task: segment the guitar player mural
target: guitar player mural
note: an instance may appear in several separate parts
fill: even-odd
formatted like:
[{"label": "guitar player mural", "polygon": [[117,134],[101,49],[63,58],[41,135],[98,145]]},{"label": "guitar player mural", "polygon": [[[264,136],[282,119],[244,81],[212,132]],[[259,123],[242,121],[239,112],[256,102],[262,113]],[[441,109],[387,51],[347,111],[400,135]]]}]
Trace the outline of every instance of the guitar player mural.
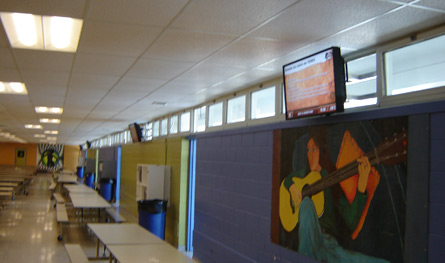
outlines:
[{"label": "guitar player mural", "polygon": [[322,262],[403,262],[404,227],[405,223],[406,194],[407,118],[395,118],[302,128],[287,129],[275,132],[280,134],[274,142],[276,151],[280,151],[278,160],[274,157],[274,170],[279,179],[273,181],[281,183],[274,192],[278,214],[279,219],[271,219],[277,225],[272,225],[272,240],[299,253]]}]

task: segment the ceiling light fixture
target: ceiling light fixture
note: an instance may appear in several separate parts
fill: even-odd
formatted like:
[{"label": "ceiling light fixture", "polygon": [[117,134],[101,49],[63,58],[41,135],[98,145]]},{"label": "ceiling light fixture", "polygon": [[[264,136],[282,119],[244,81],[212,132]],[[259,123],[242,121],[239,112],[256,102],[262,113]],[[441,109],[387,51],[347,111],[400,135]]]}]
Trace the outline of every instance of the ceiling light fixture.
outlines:
[{"label": "ceiling light fixture", "polygon": [[42,126],[40,125],[26,124],[25,127],[27,129],[42,129]]},{"label": "ceiling light fixture", "polygon": [[0,93],[7,94],[27,95],[27,90],[25,85],[24,83],[16,82],[0,82]]},{"label": "ceiling light fixture", "polygon": [[42,123],[51,123],[56,124],[60,123],[60,119],[55,119],[41,118],[39,121]]},{"label": "ceiling light fixture", "polygon": [[35,107],[35,108],[36,113],[40,113],[57,114],[62,114],[63,112],[63,108],[58,107],[54,107],[38,106],[39,107]]},{"label": "ceiling light fixture", "polygon": [[58,131],[54,130],[48,130],[44,131],[44,135],[45,134],[57,135],[58,133]]},{"label": "ceiling light fixture", "polygon": [[1,12],[0,15],[9,40],[12,47],[17,48],[48,50],[67,52],[76,52],[83,22],[81,19],[75,19],[66,17],[48,16],[43,16],[30,14]]}]

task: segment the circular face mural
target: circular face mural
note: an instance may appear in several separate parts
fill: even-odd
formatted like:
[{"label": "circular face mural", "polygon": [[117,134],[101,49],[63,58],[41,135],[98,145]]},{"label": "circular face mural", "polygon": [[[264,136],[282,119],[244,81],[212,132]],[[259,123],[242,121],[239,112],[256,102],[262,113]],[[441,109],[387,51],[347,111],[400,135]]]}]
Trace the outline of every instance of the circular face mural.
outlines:
[{"label": "circular face mural", "polygon": [[44,166],[50,167],[54,167],[58,165],[60,159],[59,154],[55,151],[51,149],[48,149],[43,152],[41,156],[41,161]]},{"label": "circular face mural", "polygon": [[64,150],[64,146],[62,145],[43,144],[39,144],[38,147],[38,163],[39,169],[50,171],[55,171],[63,168],[64,154],[63,155]]}]

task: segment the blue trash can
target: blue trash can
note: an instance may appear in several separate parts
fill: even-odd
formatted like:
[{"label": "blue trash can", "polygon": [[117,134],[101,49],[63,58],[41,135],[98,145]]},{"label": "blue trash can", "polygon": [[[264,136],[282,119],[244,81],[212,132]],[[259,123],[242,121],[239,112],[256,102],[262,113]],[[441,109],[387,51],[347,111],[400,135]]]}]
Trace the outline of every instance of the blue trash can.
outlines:
[{"label": "blue trash can", "polygon": [[100,181],[100,190],[99,192],[102,197],[109,202],[111,201],[112,197],[112,188],[113,180],[110,178],[101,178]]},{"label": "blue trash can", "polygon": [[80,166],[76,168],[76,174],[79,178],[83,178],[83,167]]},{"label": "blue trash can", "polygon": [[165,221],[167,206],[167,200],[152,199],[154,200],[142,200],[138,201],[139,225],[143,227],[151,232],[155,235],[162,239],[165,239]]},{"label": "blue trash can", "polygon": [[85,178],[85,183],[88,187],[93,188],[94,188],[94,173],[90,173],[86,175]]}]

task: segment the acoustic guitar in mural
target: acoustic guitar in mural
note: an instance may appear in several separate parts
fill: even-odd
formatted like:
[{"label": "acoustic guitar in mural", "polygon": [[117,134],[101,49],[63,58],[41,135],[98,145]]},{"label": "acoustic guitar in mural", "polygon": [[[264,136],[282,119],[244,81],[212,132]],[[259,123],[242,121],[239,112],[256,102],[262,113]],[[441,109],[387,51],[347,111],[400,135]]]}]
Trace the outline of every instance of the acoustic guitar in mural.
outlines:
[{"label": "acoustic guitar in mural", "polygon": [[[327,177],[322,178],[320,173],[316,172],[310,172],[305,178],[293,178],[293,182],[302,193],[302,199],[306,197],[310,197],[314,204],[318,217],[322,216],[324,209],[324,199],[323,190],[341,182],[357,174],[358,170],[357,162],[354,160],[331,173]],[[393,165],[407,160],[407,132],[404,131],[385,141],[380,144],[372,151],[366,154],[372,167],[378,164]],[[280,186],[279,203],[279,215],[282,226],[287,232],[291,232],[296,226],[298,222],[299,207],[294,206],[289,192],[284,185],[284,179]]]}]

